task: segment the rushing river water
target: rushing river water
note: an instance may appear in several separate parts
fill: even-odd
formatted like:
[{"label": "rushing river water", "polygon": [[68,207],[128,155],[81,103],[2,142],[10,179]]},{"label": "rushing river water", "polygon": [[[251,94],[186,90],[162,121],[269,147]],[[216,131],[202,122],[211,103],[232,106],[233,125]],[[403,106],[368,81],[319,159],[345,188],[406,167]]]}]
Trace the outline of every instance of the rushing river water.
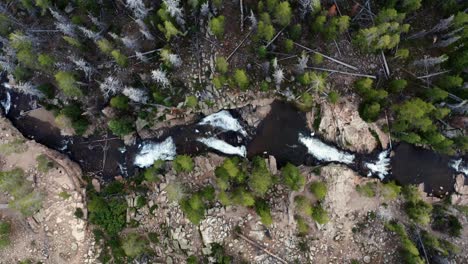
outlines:
[{"label": "rushing river water", "polygon": [[461,171],[466,172],[466,157],[450,157],[404,143],[397,144],[392,151],[379,149],[370,154],[353,153],[340,149],[332,143],[323,141],[320,137],[313,135],[306,125],[305,114],[297,110],[292,104],[276,101],[272,104],[270,113],[263,119],[256,130],[250,127],[241,118],[236,110],[224,110],[205,117],[201,116],[198,122],[170,128],[165,130],[160,137],[143,141],[139,139],[134,146],[124,146],[123,141],[108,133],[86,137],[74,136],[62,136],[58,128],[24,113],[39,107],[35,99],[31,96],[17,93],[0,86],[0,104],[7,117],[22,134],[40,143],[69,155],[71,159],[79,163],[84,171],[106,179],[119,175],[128,176],[134,175],[141,167],[148,167],[157,159],[171,160],[176,154],[187,154],[196,155],[210,151],[226,155],[236,155],[249,158],[258,155],[274,155],[280,166],[288,162],[298,165],[304,164],[311,166],[332,163],[341,163],[357,171],[362,175],[378,177],[384,180],[395,180],[402,184],[414,184],[425,183],[425,191],[440,195],[453,191],[454,177]]}]

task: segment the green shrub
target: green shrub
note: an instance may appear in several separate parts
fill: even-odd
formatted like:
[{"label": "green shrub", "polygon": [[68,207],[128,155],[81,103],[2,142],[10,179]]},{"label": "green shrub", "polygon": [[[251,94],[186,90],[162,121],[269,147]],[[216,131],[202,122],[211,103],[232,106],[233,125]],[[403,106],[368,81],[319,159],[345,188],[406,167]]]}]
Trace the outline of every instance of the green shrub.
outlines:
[{"label": "green shrub", "polygon": [[55,62],[55,60],[52,56],[45,54],[39,54],[38,59],[39,64],[43,67],[44,67],[51,69]]},{"label": "green shrub", "polygon": [[145,206],[147,203],[147,199],[143,196],[138,196],[136,202],[136,206],[137,208],[141,208]]},{"label": "green shrub", "polygon": [[83,208],[76,208],[75,213],[74,211],[74,216],[80,219],[82,219],[84,217],[84,213],[82,209]]},{"label": "green shrub", "polygon": [[203,199],[207,201],[213,201],[216,197],[215,190],[213,186],[209,185],[207,186],[206,186],[200,190],[200,193]]},{"label": "green shrub", "polygon": [[407,49],[401,49],[397,50],[395,54],[395,58],[403,59],[403,60],[408,58],[410,54],[409,50]]},{"label": "green shrub", "polygon": [[159,242],[159,235],[157,233],[153,232],[149,232],[147,235],[150,242],[156,244],[160,243]]},{"label": "green shrub", "polygon": [[395,182],[396,181],[390,181],[382,185],[382,193],[383,197],[387,200],[393,200],[397,198],[401,191],[402,187],[397,185]]},{"label": "green shrub", "polygon": [[270,17],[268,13],[262,13],[260,16],[260,21],[258,21],[257,30],[257,38],[262,39],[266,41],[270,41],[274,36],[276,32],[275,33],[275,29],[271,23],[271,21]]},{"label": "green shrub", "polygon": [[405,263],[419,264],[423,264],[425,263],[419,255],[419,252],[416,246],[409,238],[404,226],[394,221],[388,223],[386,223],[385,226],[388,230],[395,232],[400,238],[401,246],[400,244],[401,250],[401,254]]},{"label": "green shrub", "polygon": [[450,236],[459,237],[463,228],[463,227],[457,217],[449,213],[447,209],[444,205],[435,205],[432,214],[433,220],[431,225],[433,229],[442,232],[449,234]]},{"label": "green shrub", "polygon": [[406,87],[408,83],[406,80],[402,79],[395,79],[390,82],[389,87],[390,91],[394,93],[401,93]]},{"label": "green shrub", "polygon": [[296,41],[299,40],[302,35],[302,28],[301,24],[298,23],[290,27],[289,32],[289,34],[292,40]]},{"label": "green shrub", "polygon": [[127,204],[124,198],[116,197],[116,196],[105,199],[102,197],[95,195],[91,197],[88,203],[89,219],[90,223],[98,225],[102,227],[108,234],[113,235],[117,234],[125,227],[126,221]]},{"label": "green shrub", "polygon": [[367,197],[371,198],[376,196],[376,188],[377,186],[375,182],[368,182],[367,184],[361,185],[356,186],[356,191],[362,195],[366,197]]},{"label": "green shrub", "polygon": [[294,199],[296,210],[300,212],[301,214],[308,215],[308,216],[312,215],[312,206],[310,200],[306,197],[302,195],[299,195],[294,198]]},{"label": "green shrub", "polygon": [[318,181],[314,182],[310,185],[310,190],[318,200],[323,200],[325,197],[327,193],[327,187],[326,182]]},{"label": "green shrub", "polygon": [[252,190],[256,195],[260,196],[264,196],[272,184],[272,176],[268,169],[265,160],[262,158],[257,156],[253,158],[253,168],[251,174],[249,178],[249,185]]},{"label": "green shrub", "polygon": [[38,170],[41,172],[46,173],[51,169],[54,167],[54,162],[48,158],[48,157],[43,154],[41,154],[36,157],[36,158]]},{"label": "green shrub", "polygon": [[100,50],[102,52],[108,55],[111,55],[111,52],[114,50],[113,47],[112,43],[108,40],[104,38],[102,38],[96,42],[98,47]]},{"label": "green shrub", "polygon": [[431,217],[432,205],[425,202],[421,200],[419,200],[415,202],[406,202],[405,207],[405,211],[409,217],[411,219],[417,223],[423,225],[427,225],[430,221]]},{"label": "green shrub", "polygon": [[132,258],[136,257],[140,255],[146,251],[148,246],[148,242],[146,238],[136,233],[131,233],[126,235],[126,236],[122,241],[122,247],[124,251],[127,256]]},{"label": "green shrub", "polygon": [[417,186],[415,185],[406,185],[402,187],[402,193],[406,201],[411,202],[416,202],[421,199],[419,190]]},{"label": "green shrub", "polygon": [[82,48],[82,46],[80,42],[76,39],[68,36],[63,36],[63,38],[67,43],[68,44],[73,47],[80,49]]},{"label": "green shrub", "polygon": [[314,105],[314,100],[313,96],[309,93],[307,92],[305,92],[301,94],[301,98],[296,102],[297,107],[302,111],[306,112],[311,110]]},{"label": "green shrub", "polygon": [[45,84],[41,84],[36,88],[48,99],[53,99],[55,95],[55,91],[53,86],[49,83],[43,83]]},{"label": "green shrub", "polygon": [[158,25],[158,29],[164,33],[167,40],[168,41],[169,41],[174,37],[178,35],[183,34],[177,28],[171,21],[164,21],[163,25]]},{"label": "green shrub", "polygon": [[272,223],[273,222],[269,206],[266,201],[262,200],[257,200],[255,203],[255,209],[257,213],[260,217],[263,224],[267,226],[270,226]]},{"label": "green shrub", "polygon": [[316,204],[312,209],[312,213],[311,215],[314,220],[318,223],[320,224],[324,224],[328,223],[329,219],[328,215],[325,209],[319,204]]},{"label": "green shrub", "polygon": [[177,173],[184,172],[186,172],[187,173],[192,171],[194,167],[194,163],[192,158],[188,155],[177,155],[173,162],[173,166]]},{"label": "green shrub", "polygon": [[193,255],[189,256],[186,260],[187,264],[197,264],[199,263],[196,256]]},{"label": "green shrub", "polygon": [[299,235],[306,235],[309,231],[309,227],[305,219],[299,216],[296,216],[296,222]]},{"label": "green shrub", "polygon": [[225,58],[218,56],[220,57],[216,57],[215,66],[216,64],[216,69],[219,73],[223,74],[227,73],[229,65],[229,64]]},{"label": "green shrub", "polygon": [[123,95],[118,95],[110,99],[110,105],[111,107],[123,110],[127,110],[129,106],[129,98]]},{"label": "green shrub", "polygon": [[224,34],[225,21],[225,17],[221,15],[222,16],[214,17],[209,21],[209,27],[211,31],[218,39],[222,39]]},{"label": "green shrub", "polygon": [[113,50],[111,53],[111,55],[119,66],[124,67],[126,67],[128,64],[128,57],[120,52],[119,50]]},{"label": "green shrub", "polygon": [[328,101],[333,104],[335,104],[339,101],[340,97],[340,94],[339,93],[335,91],[330,91],[332,92],[328,93]]},{"label": "green shrub", "polygon": [[200,194],[196,193],[189,198],[188,198],[181,200],[180,205],[182,210],[186,216],[193,224],[198,225],[203,219],[205,215],[205,205],[203,199]]},{"label": "green shrub", "polygon": [[75,78],[73,74],[74,73],[61,71],[55,75],[55,79],[58,83],[58,87],[62,90],[65,95],[69,97],[80,97],[84,95],[78,86]]},{"label": "green shrub", "polygon": [[284,49],[286,53],[290,53],[292,50],[293,52],[294,44],[293,40],[289,39],[285,39],[283,43]]},{"label": "green shrub", "polygon": [[255,204],[255,200],[253,195],[249,192],[246,190],[242,188],[238,188],[233,192],[232,201],[234,204],[243,206],[247,207],[252,206]]},{"label": "green shrub", "polygon": [[30,69],[20,66],[22,65],[18,65],[14,68],[13,75],[15,79],[15,80],[19,81],[23,81],[23,82],[27,81],[32,77],[32,73]]},{"label": "green shrub", "polygon": [[281,172],[283,179],[284,183],[293,191],[297,191],[303,187],[305,183],[305,177],[302,175],[297,167],[290,163],[288,163],[282,168]]},{"label": "green shrub", "polygon": [[9,18],[4,14],[0,14],[0,36],[6,37],[9,34],[11,30],[11,24]]},{"label": "green shrub", "polygon": [[4,221],[0,221],[0,250],[10,245],[11,223]]},{"label": "green shrub", "polygon": [[146,181],[151,182],[158,182],[161,180],[158,176],[161,171],[164,164],[164,161],[160,160],[156,160],[151,167],[147,168],[143,173],[143,175]]},{"label": "green shrub", "polygon": [[244,91],[248,88],[249,84],[249,79],[245,71],[240,69],[236,69],[234,75],[234,80],[236,84],[240,89]]},{"label": "green shrub", "polygon": [[280,25],[284,27],[290,24],[292,16],[292,10],[289,3],[290,2],[284,1],[282,2],[281,2],[276,6],[274,14],[275,21]]},{"label": "green shrub", "polygon": [[190,108],[196,108],[198,105],[198,100],[196,96],[190,95],[192,96],[186,96],[185,105]]},{"label": "green shrub", "polygon": [[124,136],[129,134],[133,132],[134,130],[134,122],[131,120],[127,118],[121,118],[119,119],[113,119],[108,122],[108,126],[112,133],[118,136]]}]

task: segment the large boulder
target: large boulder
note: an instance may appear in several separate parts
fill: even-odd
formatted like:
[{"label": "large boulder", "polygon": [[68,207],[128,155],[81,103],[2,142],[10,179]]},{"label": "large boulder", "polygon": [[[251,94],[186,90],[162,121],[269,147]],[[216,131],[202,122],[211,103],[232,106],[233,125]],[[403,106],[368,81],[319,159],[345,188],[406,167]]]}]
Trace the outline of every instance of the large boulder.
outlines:
[{"label": "large boulder", "polygon": [[[335,142],[341,147],[348,150],[366,153],[369,153],[375,149],[379,143],[375,135],[379,138],[382,148],[386,148],[388,144],[388,138],[386,134],[382,132],[376,124],[372,123],[367,123],[360,118],[356,103],[345,99],[336,104],[332,104],[325,102],[321,104],[321,119],[318,131],[317,132],[327,140]],[[313,124],[313,121],[309,121],[308,124]]]}]

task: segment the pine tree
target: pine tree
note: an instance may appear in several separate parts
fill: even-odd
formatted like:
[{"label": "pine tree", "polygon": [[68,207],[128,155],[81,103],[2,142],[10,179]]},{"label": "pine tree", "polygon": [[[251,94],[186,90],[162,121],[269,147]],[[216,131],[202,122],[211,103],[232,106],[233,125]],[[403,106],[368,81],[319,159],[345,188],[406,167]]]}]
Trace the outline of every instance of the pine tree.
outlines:
[{"label": "pine tree", "polygon": [[224,35],[225,19],[225,17],[221,15],[221,16],[216,17],[212,18],[209,22],[209,26],[210,30],[218,39],[222,39]]}]

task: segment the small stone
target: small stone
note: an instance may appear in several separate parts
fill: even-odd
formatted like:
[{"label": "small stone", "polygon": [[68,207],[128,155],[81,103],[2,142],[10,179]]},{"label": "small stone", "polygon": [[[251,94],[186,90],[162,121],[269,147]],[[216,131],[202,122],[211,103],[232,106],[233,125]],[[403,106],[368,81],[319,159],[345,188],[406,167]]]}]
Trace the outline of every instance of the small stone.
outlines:
[{"label": "small stone", "polygon": [[371,261],[371,260],[370,256],[365,256],[363,259],[364,263],[370,263]]}]

